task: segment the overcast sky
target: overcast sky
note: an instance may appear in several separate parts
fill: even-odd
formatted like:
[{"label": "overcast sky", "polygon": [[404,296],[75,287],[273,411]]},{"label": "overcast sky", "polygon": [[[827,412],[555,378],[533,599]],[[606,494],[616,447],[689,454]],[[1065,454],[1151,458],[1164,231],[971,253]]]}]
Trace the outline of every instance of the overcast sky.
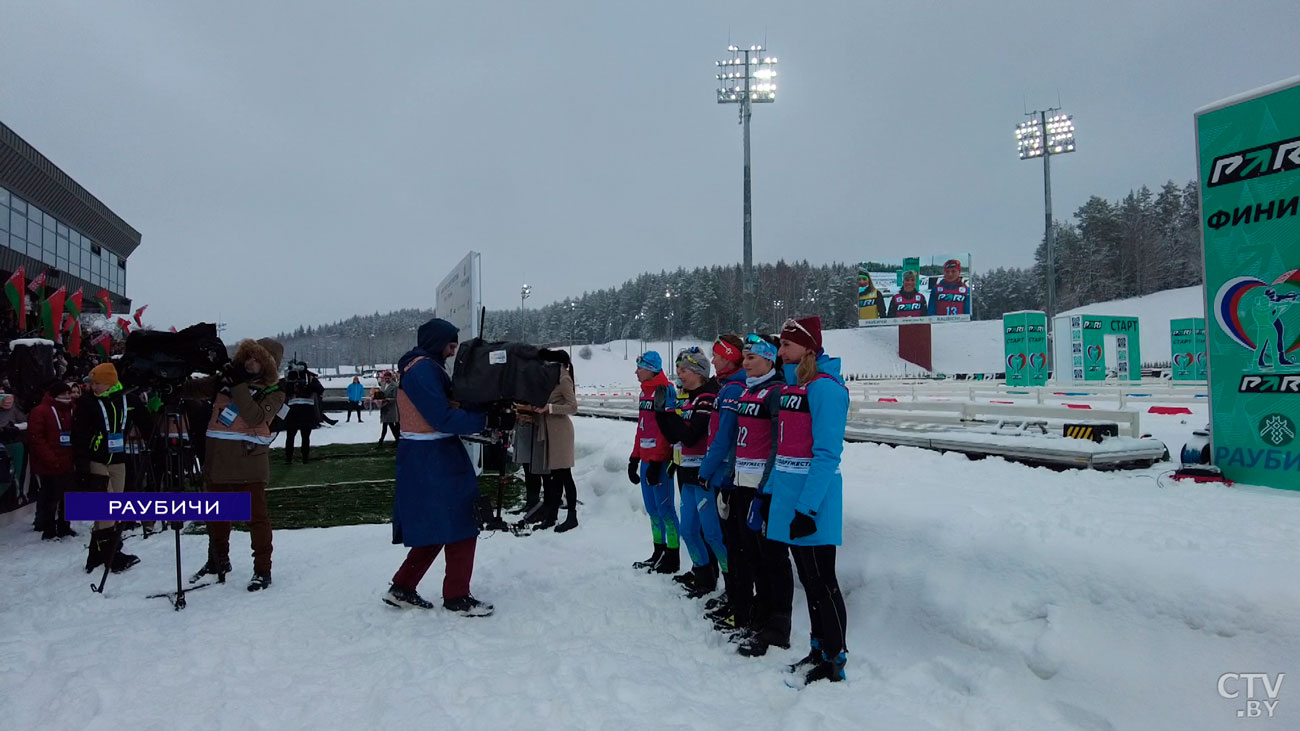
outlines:
[{"label": "overcast sky", "polygon": [[534,286],[530,307],[619,283],[645,270],[736,262],[741,256],[741,136],[736,107],[715,104],[715,66],[729,44],[763,43],[780,59],[778,101],[755,109],[753,130],[755,260],[806,258],[815,263],[969,250],[977,269],[1028,263],[1042,230],[1042,164],[1017,160],[1013,130],[1025,110],[1062,103],[1078,127],[1078,152],[1053,161],[1056,215],[1068,216],[1092,193],[1114,199],[1139,186],[1195,176],[1192,112],[1200,105],[1300,73],[1295,0],[1151,0],[1143,2],[612,2],[89,2],[0,0],[0,118],[144,234],[128,265],[128,293],[157,326],[223,318],[229,337],[256,336],[374,311],[433,306],[435,285],[468,250],[481,251],[486,306],[516,307],[521,283]]}]

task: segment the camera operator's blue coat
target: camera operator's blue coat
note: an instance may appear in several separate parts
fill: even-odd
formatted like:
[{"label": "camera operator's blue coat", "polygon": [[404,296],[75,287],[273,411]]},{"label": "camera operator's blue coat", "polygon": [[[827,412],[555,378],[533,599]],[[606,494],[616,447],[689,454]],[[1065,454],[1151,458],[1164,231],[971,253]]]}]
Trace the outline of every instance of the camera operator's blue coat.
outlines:
[{"label": "camera operator's blue coat", "polygon": [[[448,544],[475,537],[479,531],[474,509],[478,486],[475,469],[460,438],[449,437],[435,440],[400,439],[398,443],[396,466],[396,488],[393,515],[393,542],[410,547]],[[458,336],[456,328],[442,320],[433,320],[420,328],[417,347],[402,357],[398,367],[403,370],[400,387],[429,425],[440,433],[458,435],[479,433],[486,427],[484,414],[454,408],[450,402],[451,380],[444,368],[443,349]],[[419,357],[424,358],[406,370],[406,366]]]}]

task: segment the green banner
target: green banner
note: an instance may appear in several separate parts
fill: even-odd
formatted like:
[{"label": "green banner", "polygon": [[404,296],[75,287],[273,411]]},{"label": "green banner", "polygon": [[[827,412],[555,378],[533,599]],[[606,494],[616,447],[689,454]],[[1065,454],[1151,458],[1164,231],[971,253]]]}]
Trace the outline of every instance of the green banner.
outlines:
[{"label": "green banner", "polygon": [[1006,368],[1006,382],[1008,386],[1041,386],[1047,383],[1048,374],[1046,314],[1040,311],[1019,311],[1003,314],[1004,338],[1004,364]]},{"label": "green banner", "polygon": [[1300,81],[1299,77],[1200,110],[1195,114],[1204,260],[1213,459],[1229,479],[1287,489],[1300,489],[1300,444],[1296,440],[1300,409]]},{"label": "green banner", "polygon": [[1027,325],[1024,311],[1003,314],[1004,344],[1004,364],[1006,368],[1006,386],[1028,386],[1028,380]]},{"label": "green banner", "polygon": [[[1068,331],[1069,341],[1069,369],[1061,362],[1058,380],[1081,381],[1106,381],[1109,369],[1106,356],[1108,344],[1114,347],[1115,363],[1115,376],[1122,381],[1141,381],[1140,331],[1138,317],[1098,315],[1075,315],[1069,317],[1068,328],[1059,328],[1064,318],[1058,319],[1058,337],[1063,337]],[[1057,353],[1065,354],[1062,348]]]},{"label": "green banner", "polygon": [[1170,321],[1171,337],[1171,380],[1176,381],[1195,381],[1204,380],[1206,356],[1205,349],[1205,318],[1181,318]]}]

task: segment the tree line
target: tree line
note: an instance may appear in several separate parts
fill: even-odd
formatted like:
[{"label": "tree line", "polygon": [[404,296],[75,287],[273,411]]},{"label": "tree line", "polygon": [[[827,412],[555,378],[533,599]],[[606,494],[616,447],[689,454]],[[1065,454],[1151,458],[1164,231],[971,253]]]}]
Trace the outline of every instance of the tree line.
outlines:
[{"label": "tree line", "polygon": [[[1057,311],[1201,283],[1198,189],[1195,180],[1181,186],[1169,180],[1154,194],[1146,185],[1113,202],[1094,195],[1068,218],[1054,223]],[[488,310],[484,323],[484,337],[491,340],[519,340],[546,345],[636,339],[704,338],[741,328],[743,283],[739,264],[644,273],[616,287],[587,292],[541,307]],[[758,329],[773,332],[790,316],[819,315],[826,329],[854,327],[857,322],[856,263],[812,264],[782,261],[755,265]],[[327,325],[302,327],[276,336],[286,344],[286,353],[319,365],[392,363],[415,342],[415,329],[434,314],[432,309],[405,309],[383,314],[360,315]],[[1044,236],[1036,249],[1033,266],[994,269],[972,276],[975,319],[999,319],[1004,312],[1045,308],[1046,245]]]}]

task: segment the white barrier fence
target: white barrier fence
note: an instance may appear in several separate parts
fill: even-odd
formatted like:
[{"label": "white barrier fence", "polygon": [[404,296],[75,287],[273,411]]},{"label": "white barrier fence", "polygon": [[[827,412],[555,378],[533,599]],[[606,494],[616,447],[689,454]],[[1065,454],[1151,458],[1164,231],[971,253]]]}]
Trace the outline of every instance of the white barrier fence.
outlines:
[{"label": "white barrier fence", "polygon": [[[1063,422],[1098,421],[1117,422],[1121,436],[1138,437],[1142,435],[1140,412],[1134,409],[1092,409],[1081,411],[1064,406],[1031,404],[999,404],[976,401],[927,401],[885,402],[856,399],[850,402],[849,423],[855,424],[889,425],[900,428],[922,429],[947,426],[966,427],[983,424],[1000,428],[1018,426],[1022,429],[1029,425],[1057,426]],[[587,396],[580,397],[580,413],[611,418],[635,419],[637,415],[637,398],[624,396]]]}]

